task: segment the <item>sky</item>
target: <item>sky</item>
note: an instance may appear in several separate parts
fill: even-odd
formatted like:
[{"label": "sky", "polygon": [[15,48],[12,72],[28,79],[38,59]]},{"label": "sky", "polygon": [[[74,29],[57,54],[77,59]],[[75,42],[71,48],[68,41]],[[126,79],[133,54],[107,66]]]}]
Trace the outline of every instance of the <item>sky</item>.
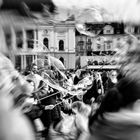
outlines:
[{"label": "sky", "polygon": [[58,10],[63,9],[67,10],[70,13],[75,15],[77,21],[83,16],[82,21],[83,19],[83,22],[87,20],[87,16],[89,20],[94,22],[95,21],[118,21],[129,22],[140,23],[140,0],[59,0],[61,1],[56,0],[52,0],[58,9]]},{"label": "sky", "polygon": [[55,5],[58,13],[59,13],[59,20],[65,21],[70,15],[74,15],[75,17],[76,22],[106,22],[110,21],[127,22],[132,22],[136,24],[139,24],[140,22],[140,0],[21,0],[0,0],[0,4],[1,6],[2,2],[11,5],[9,6],[18,5],[15,3],[20,3],[23,1],[28,5],[30,9],[34,9],[40,8],[41,5],[44,4],[50,5],[50,3]]}]

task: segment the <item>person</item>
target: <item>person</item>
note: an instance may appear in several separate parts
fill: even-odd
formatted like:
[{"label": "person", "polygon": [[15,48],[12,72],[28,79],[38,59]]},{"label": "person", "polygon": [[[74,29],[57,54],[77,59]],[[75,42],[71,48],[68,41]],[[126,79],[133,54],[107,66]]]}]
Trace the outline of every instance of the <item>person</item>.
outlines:
[{"label": "person", "polygon": [[[103,99],[101,104],[94,115],[89,116],[89,129],[90,133],[86,136],[85,140],[135,140],[139,140],[140,138],[140,88],[140,84],[139,79],[134,78],[134,79],[128,76],[123,78],[122,78],[116,86],[108,91]],[[79,140],[83,140],[82,138]]]},{"label": "person", "polygon": [[89,104],[91,104],[92,100],[93,100],[97,101],[98,97],[103,94],[103,87],[100,73],[96,72],[98,73],[96,73],[92,76],[94,76],[94,78],[91,88],[86,92],[88,93],[84,94],[83,99],[84,103]]},{"label": "person", "polygon": [[118,81],[117,76],[117,74],[118,76],[117,71],[113,70],[113,72],[112,70],[108,79],[105,83],[104,86],[105,92],[111,88],[112,88],[116,85]]},{"label": "person", "polygon": [[[49,130],[51,125],[53,124],[56,125],[61,119],[61,109],[59,105],[57,106],[55,106],[57,103],[58,94],[57,94],[53,96],[50,96],[53,94],[59,91],[56,91],[58,90],[52,88],[52,87],[49,86],[44,83],[43,77],[41,77],[38,73],[37,75],[38,71],[38,68],[36,64],[34,64],[32,65],[31,74],[28,76],[34,79],[33,80],[35,84],[35,90],[39,88],[41,88],[41,89],[37,94],[39,95],[39,99],[41,99],[40,104],[42,105],[40,106],[49,107],[47,108],[43,108],[43,111],[40,117],[41,122],[42,121],[45,128],[45,129],[42,134],[43,134],[44,137],[48,137]],[[48,98],[44,98],[48,96],[49,96],[51,97]]]},{"label": "person", "polygon": [[25,76],[29,75],[30,73],[30,67],[28,65],[25,70],[22,74]]},{"label": "person", "polygon": [[105,85],[108,79],[108,74],[105,70],[104,72],[103,70],[102,75],[103,87],[105,87]]},{"label": "person", "polygon": [[81,79],[81,70],[77,70],[76,73],[76,74],[73,81],[74,85],[77,85],[78,83]]},{"label": "person", "polygon": [[0,82],[0,123],[0,139],[3,140],[15,140],[20,138],[22,140],[35,140],[35,136],[31,125],[27,118],[25,116],[17,106],[14,105],[16,104],[15,99],[17,102],[17,98],[22,95],[28,95],[25,93],[29,93],[29,91],[27,91],[28,85],[22,76],[16,71],[12,62],[4,55],[0,53],[0,73],[1,71],[0,77],[1,81]]},{"label": "person", "polygon": [[[50,110],[54,108],[54,105],[52,108],[52,104],[49,103],[51,102],[44,103],[44,99],[42,102],[39,100],[47,96],[48,94],[48,85],[44,82],[43,77],[41,77],[38,73],[38,68],[36,64],[32,64],[31,69],[31,70],[30,74],[26,76],[26,80],[32,84],[34,88],[33,89],[33,96],[37,101],[38,99],[38,104],[35,106],[33,106],[31,111],[26,113],[26,115],[30,120],[34,128],[35,132],[39,131],[38,130],[36,127],[36,121],[37,123],[39,119],[42,129],[43,130],[41,130],[44,135],[44,130],[45,132],[47,127],[46,124],[46,118],[48,119],[49,118],[48,115]],[[45,119],[44,116],[46,117]],[[47,129],[47,131],[46,134],[48,131]]]},{"label": "person", "polygon": [[43,79],[38,73],[38,68],[36,64],[32,64],[30,73],[26,76],[27,81],[31,81],[30,80],[34,82],[34,90],[36,90],[40,87],[41,87],[43,83]]}]

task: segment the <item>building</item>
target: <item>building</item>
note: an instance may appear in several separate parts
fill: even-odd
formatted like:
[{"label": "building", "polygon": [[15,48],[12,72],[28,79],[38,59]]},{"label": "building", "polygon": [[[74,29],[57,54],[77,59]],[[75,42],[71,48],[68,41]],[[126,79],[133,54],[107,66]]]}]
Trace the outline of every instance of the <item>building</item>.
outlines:
[{"label": "building", "polygon": [[75,25],[74,21],[58,22],[53,22],[52,17],[42,17],[42,13],[34,13],[35,16],[40,18],[35,18],[23,16],[16,10],[2,10],[0,13],[0,19],[1,33],[0,31],[1,36],[4,36],[2,40],[4,46],[7,53],[12,55],[12,60],[16,67],[20,68],[22,70],[31,65],[31,63],[36,61],[42,54],[49,54],[61,60],[64,64],[67,69],[71,69],[75,68]]},{"label": "building", "polygon": [[91,37],[81,34],[77,31],[76,32],[76,59],[80,61],[79,65],[81,66],[79,67],[86,67],[98,69],[105,65],[104,68],[112,68],[116,69],[116,64],[114,60],[113,59],[116,49],[119,45],[129,34],[134,35],[139,41],[140,39],[140,28],[139,26],[125,25],[121,23],[96,23],[87,23],[86,26],[87,29],[92,32],[96,34],[96,36],[95,37]]}]

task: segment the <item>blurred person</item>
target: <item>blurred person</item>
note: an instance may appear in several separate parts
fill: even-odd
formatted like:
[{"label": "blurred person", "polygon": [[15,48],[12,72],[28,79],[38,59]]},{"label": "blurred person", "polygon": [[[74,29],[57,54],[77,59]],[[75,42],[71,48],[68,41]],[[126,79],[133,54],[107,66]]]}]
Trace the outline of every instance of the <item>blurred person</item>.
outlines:
[{"label": "blurred person", "polygon": [[34,82],[34,90],[36,90],[43,85],[43,79],[38,73],[38,68],[36,64],[32,64],[30,73],[26,76],[26,79],[29,81],[30,80]]},{"label": "blurred person", "polygon": [[101,103],[100,107],[97,110],[95,114],[90,116],[89,119],[89,128],[90,132],[84,139],[82,138],[79,140],[139,140],[140,138],[140,81],[137,79],[133,79],[129,77],[124,77],[126,78],[122,78],[116,86],[115,88],[109,89]]},{"label": "blurred person", "polygon": [[14,68],[20,73],[21,72],[21,68],[19,67]]},{"label": "blurred person", "polygon": [[102,72],[102,77],[103,85],[105,88],[105,83],[106,83],[109,77],[108,78],[108,73],[105,71]]},{"label": "blurred person", "polygon": [[[80,69],[79,68],[76,72],[76,73],[73,80],[73,84],[76,85],[82,80],[82,73]],[[75,97],[74,95],[73,102],[78,101],[79,101],[79,99],[76,95]]]},{"label": "blurred person", "polygon": [[95,76],[95,80],[97,83],[97,91],[99,95],[100,93],[100,95],[104,93],[103,89],[102,78],[100,73],[98,71]]},{"label": "blurred person", "polygon": [[35,140],[34,133],[31,125],[30,124],[30,123],[25,116],[18,107],[17,104],[19,96],[29,96],[30,94],[30,90],[28,89],[28,85],[25,79],[15,70],[14,66],[10,60],[7,57],[0,53],[0,80],[1,78],[0,85],[0,104],[1,102],[0,109],[0,139],[3,140],[17,140],[21,139],[22,140]]},{"label": "blurred person", "polygon": [[67,139],[72,140],[77,140],[79,137],[83,132],[87,132],[88,130],[88,117],[91,111],[91,107],[87,105],[86,106],[83,102],[79,101],[77,101],[71,104],[73,105],[71,107],[74,113],[71,115],[69,115],[63,114],[63,119],[58,124],[55,129],[55,130],[51,128],[50,134],[51,133],[52,140],[58,140],[62,139],[63,140]]},{"label": "blurred person", "polygon": [[78,85],[78,83],[81,79],[81,70],[79,68],[76,72],[76,74],[73,81],[75,86],[77,83]]},{"label": "blurred person", "polygon": [[113,71],[115,70],[111,71],[108,79],[105,83],[104,86],[105,92],[111,88],[113,88],[118,82],[117,75],[118,77],[117,71]]},{"label": "blurred person", "polygon": [[92,100],[93,100],[97,101],[98,97],[102,95],[103,95],[104,92],[103,88],[102,81],[100,73],[96,72],[98,73],[94,73],[93,77],[94,77],[91,88],[84,94],[83,99],[84,103],[89,104],[91,104]]},{"label": "blurred person", "polygon": [[0,111],[0,140],[31,140],[35,140],[35,135],[29,121],[27,119],[19,110],[17,110],[13,107],[13,103],[10,97],[4,96],[0,96],[0,104],[1,102]]},{"label": "blurred person", "polygon": [[38,72],[38,68],[36,64],[32,64],[32,67],[31,72],[33,72],[35,74],[39,73]]},{"label": "blurred person", "polygon": [[[42,121],[44,126],[45,126],[45,130],[43,132],[43,136],[47,138],[48,137],[48,133],[51,125],[53,124],[55,126],[61,119],[61,107],[59,105],[55,106],[57,103],[57,98],[59,98],[60,94],[60,93],[53,96],[50,96],[53,94],[59,91],[55,89],[54,89],[45,83],[44,82],[43,77],[41,77],[41,76],[36,73],[38,73],[38,69],[36,65],[34,64],[33,63],[31,74],[31,78],[33,74],[33,78],[35,76],[36,79],[33,81],[36,82],[36,87],[35,85],[36,89],[37,89],[41,87],[40,91],[38,92],[39,98],[40,99],[42,100],[40,102],[41,106],[45,106],[49,108],[45,109],[47,108],[44,108],[42,113],[40,117],[41,121]],[[54,77],[53,73],[55,73],[54,68],[55,67],[51,67],[52,71],[51,69],[51,73],[52,75],[50,76]],[[48,96],[49,96],[51,97],[48,98],[44,98]]]},{"label": "blurred person", "polygon": [[73,85],[73,79],[72,74],[69,73],[67,77],[68,79],[67,80],[70,85]]},{"label": "blurred person", "polygon": [[28,65],[23,73],[24,77],[25,76],[29,75],[31,71],[30,72],[30,67]]}]

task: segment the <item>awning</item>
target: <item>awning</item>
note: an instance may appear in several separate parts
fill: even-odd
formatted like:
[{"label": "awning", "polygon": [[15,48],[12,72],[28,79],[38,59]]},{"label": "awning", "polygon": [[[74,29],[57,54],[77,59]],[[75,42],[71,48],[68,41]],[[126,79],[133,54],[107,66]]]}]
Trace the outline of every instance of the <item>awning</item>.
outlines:
[{"label": "awning", "polygon": [[96,65],[92,66],[87,66],[87,69],[119,69],[120,67],[120,65]]}]

